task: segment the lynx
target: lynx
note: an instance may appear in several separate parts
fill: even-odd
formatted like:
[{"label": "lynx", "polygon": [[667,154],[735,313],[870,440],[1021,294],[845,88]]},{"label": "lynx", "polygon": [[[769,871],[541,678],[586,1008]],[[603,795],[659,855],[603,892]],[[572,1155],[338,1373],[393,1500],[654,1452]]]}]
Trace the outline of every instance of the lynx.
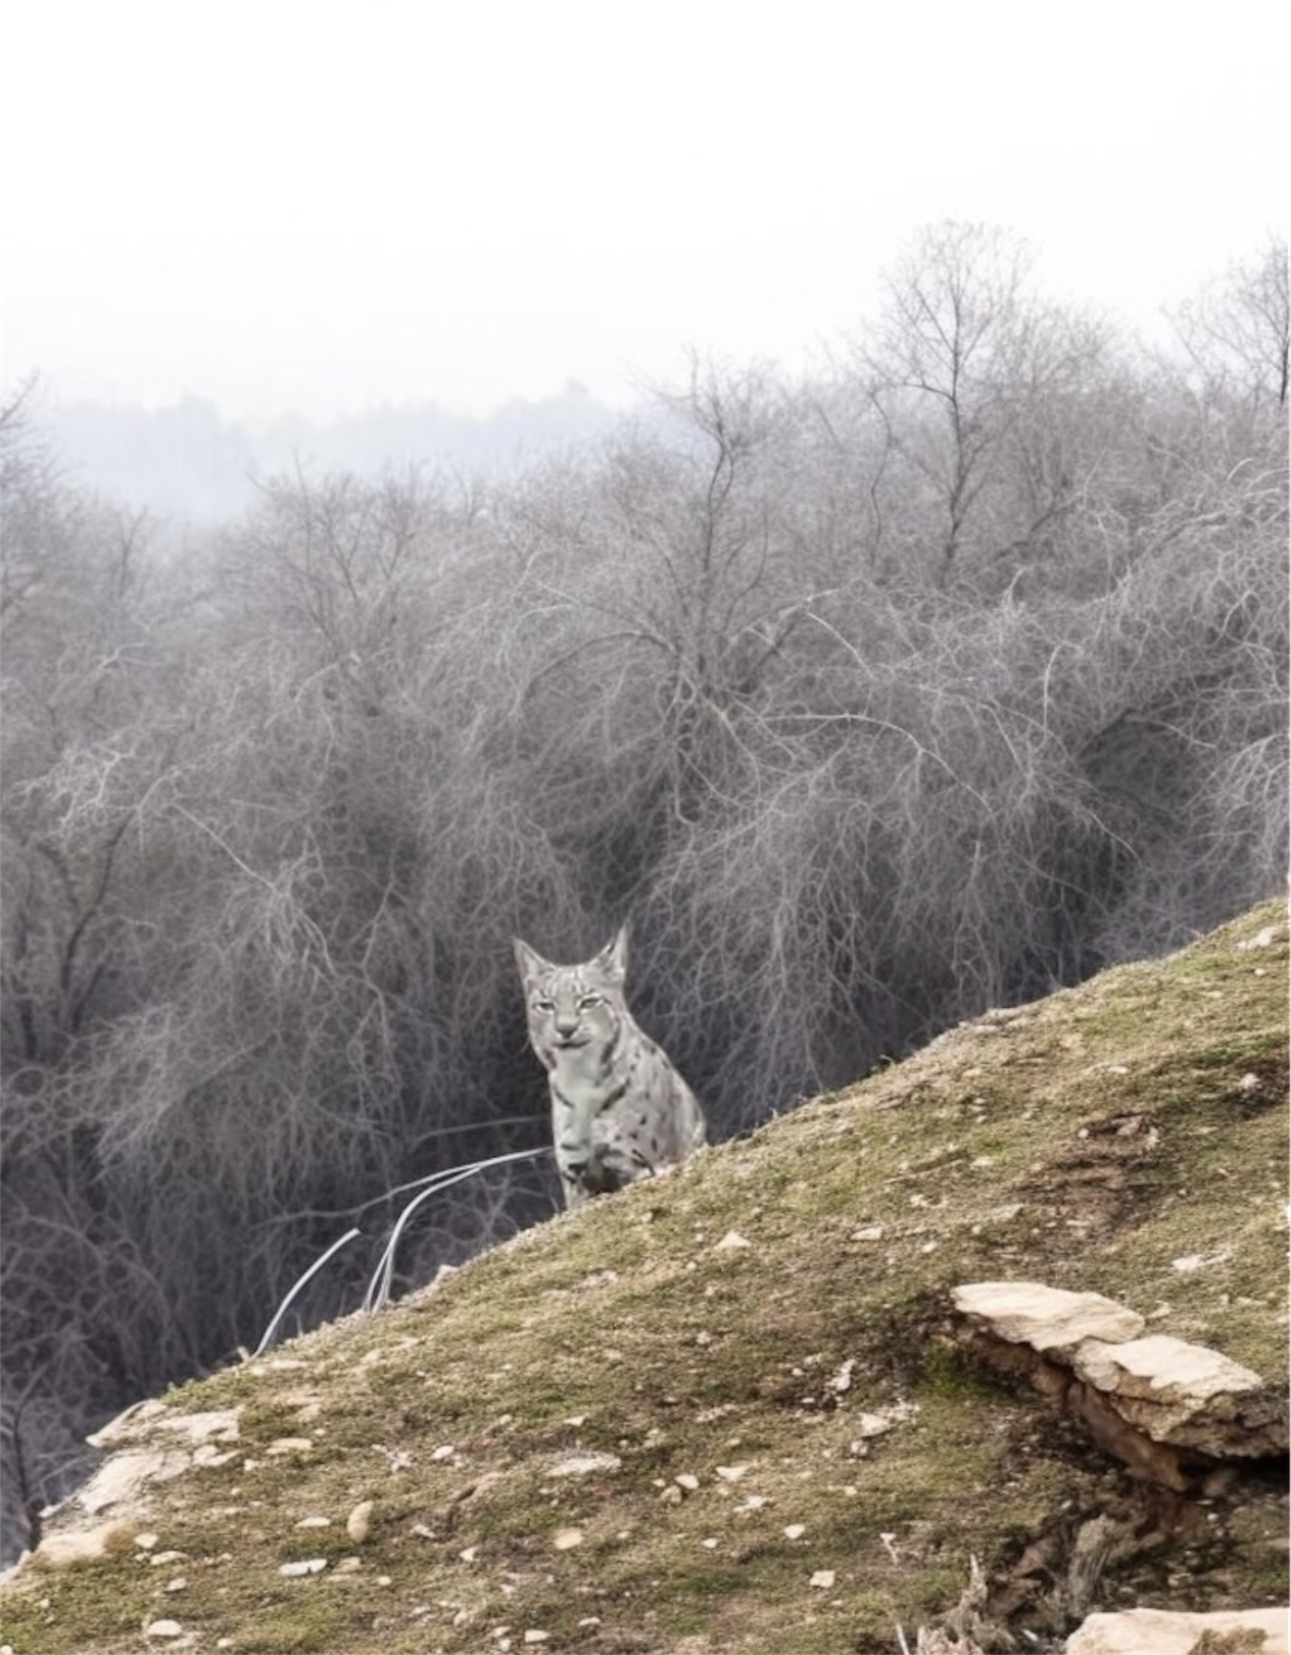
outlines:
[{"label": "lynx", "polygon": [[568,1208],[677,1165],[705,1142],[706,1126],[699,1104],[665,1054],[637,1025],[624,1003],[627,933],[623,928],[608,946],[586,963],[566,966],[553,965],[516,938],[515,953],[526,997],[530,1042],[548,1075],[556,1160]]}]

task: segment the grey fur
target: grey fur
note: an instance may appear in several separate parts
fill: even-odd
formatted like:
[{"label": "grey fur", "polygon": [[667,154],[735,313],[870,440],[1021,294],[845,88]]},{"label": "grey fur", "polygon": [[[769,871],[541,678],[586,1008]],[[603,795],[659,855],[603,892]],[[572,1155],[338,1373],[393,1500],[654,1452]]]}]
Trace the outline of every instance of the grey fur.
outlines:
[{"label": "grey fur", "polygon": [[624,1000],[627,942],[624,928],[608,946],[586,963],[564,966],[550,963],[517,938],[514,949],[525,994],[530,1042],[548,1075],[552,1109],[553,1143],[567,1205],[573,1208],[594,1195],[608,1193],[679,1164],[706,1141],[705,1120],[696,1098],[664,1053],[636,1024]]}]

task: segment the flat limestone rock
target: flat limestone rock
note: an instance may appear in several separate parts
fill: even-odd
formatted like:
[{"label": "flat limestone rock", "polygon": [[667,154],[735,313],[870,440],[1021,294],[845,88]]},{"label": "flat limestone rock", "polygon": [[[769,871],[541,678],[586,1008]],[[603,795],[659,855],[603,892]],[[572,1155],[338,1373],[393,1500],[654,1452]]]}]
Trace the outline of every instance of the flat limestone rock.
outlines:
[{"label": "flat limestone rock", "polygon": [[147,1484],[169,1479],[182,1473],[190,1465],[190,1456],[185,1450],[129,1450],[112,1455],[72,1497],[81,1510],[91,1517],[110,1509],[121,1511],[130,1510],[140,1499]]},{"label": "flat limestone rock", "polygon": [[[37,1548],[4,1573],[5,1580],[31,1567],[55,1567],[104,1556],[114,1537],[125,1532],[124,1525],[143,1511],[151,1485],[172,1479],[194,1466],[225,1464],[235,1451],[221,1452],[217,1445],[238,1443],[240,1407],[196,1413],[179,1413],[156,1398],[131,1406],[86,1440],[107,1454],[91,1476],[60,1505],[59,1528],[45,1536]],[[110,1512],[108,1523],[85,1523]]]},{"label": "flat limestone rock", "polygon": [[[238,1442],[240,1408],[189,1414],[176,1412],[156,1399],[132,1406],[88,1439],[93,1446],[109,1450],[108,1457],[71,1499],[85,1513],[92,1516],[109,1509],[130,1507],[138,1502],[147,1484],[175,1477],[194,1463],[222,1463],[230,1456],[214,1454],[210,1438],[221,1443]],[[191,1453],[184,1445],[183,1439],[193,1446]]]},{"label": "flat limestone rock", "polygon": [[1264,1406],[1268,1392],[1260,1376],[1211,1349],[1167,1335],[1154,1335],[1113,1345],[1089,1339],[1072,1356],[1072,1369],[1079,1377],[1113,1398],[1117,1413],[1156,1441],[1201,1450],[1221,1458],[1270,1456],[1286,1451],[1288,1440],[1284,1411]]},{"label": "flat limestone rock", "polygon": [[85,1439],[90,1445],[104,1451],[113,1451],[124,1446],[150,1442],[158,1430],[167,1431],[199,1443],[210,1438],[230,1443],[238,1439],[241,1407],[195,1413],[177,1412],[156,1398],[132,1405],[107,1424]]},{"label": "flat limestone rock", "polygon": [[952,1290],[955,1307],[966,1318],[960,1341],[980,1360],[1008,1379],[1022,1380],[1084,1426],[1102,1450],[1125,1462],[1139,1475],[1178,1492],[1200,1482],[1215,1463],[1267,1458],[1285,1454],[1289,1442],[1287,1394],[1218,1352],[1163,1334],[1143,1335],[1143,1317],[1096,1293],[1076,1293],[1031,1282],[989,1282],[963,1285]]},{"label": "flat limestone rock", "polygon": [[128,1442],[136,1441],[150,1422],[167,1413],[166,1405],[156,1398],[150,1398],[131,1404],[97,1431],[88,1435],[85,1440],[92,1446],[104,1451],[119,1447]]},{"label": "flat limestone rock", "polygon": [[1158,1397],[1183,1396],[1200,1403],[1218,1396],[1258,1389],[1264,1384],[1260,1376],[1209,1348],[1168,1335],[1158,1334],[1111,1345],[1092,1339],[1078,1348],[1072,1365],[1079,1374],[1102,1388],[1123,1394]]},{"label": "flat limestone rock", "polygon": [[1291,1655],[1288,1643],[1288,1609],[1276,1608],[1198,1613],[1143,1609],[1090,1615],[1066,1642],[1066,1655],[1190,1655],[1205,1636],[1214,1655],[1226,1655],[1226,1642],[1233,1655]]},{"label": "flat limestone rock", "polygon": [[1038,1351],[1068,1351],[1092,1338],[1109,1345],[1138,1338],[1146,1325],[1143,1317],[1122,1305],[1094,1292],[1074,1292],[1026,1281],[998,1281],[963,1285],[954,1289],[953,1297],[956,1309],[987,1324],[993,1333],[1011,1343],[1025,1343]]}]

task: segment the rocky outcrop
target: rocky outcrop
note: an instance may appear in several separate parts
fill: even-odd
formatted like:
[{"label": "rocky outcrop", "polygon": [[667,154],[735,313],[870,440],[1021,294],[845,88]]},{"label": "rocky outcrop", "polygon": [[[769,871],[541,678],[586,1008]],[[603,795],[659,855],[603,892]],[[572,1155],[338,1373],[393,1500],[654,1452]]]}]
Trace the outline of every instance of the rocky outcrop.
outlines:
[{"label": "rocky outcrop", "polygon": [[1260,1376],[1209,1348],[1166,1335],[1145,1335],[1143,1318],[1124,1306],[1094,1293],[1075,1293],[1029,1281],[971,1283],[953,1289],[953,1302],[962,1319],[959,1340],[978,1360],[1006,1377],[1023,1379],[1084,1426],[1098,1445],[1143,1477],[1175,1492],[1222,1486],[1226,1466],[1285,1455],[1289,1446],[1286,1393],[1266,1385]]},{"label": "rocky outcrop", "polygon": [[48,1534],[1,1577],[6,1580],[30,1566],[42,1570],[107,1556],[114,1548],[129,1547],[134,1533],[133,1522],[141,1514],[154,1487],[194,1469],[228,1464],[239,1451],[239,1408],[191,1413],[181,1412],[154,1398],[131,1406],[86,1440],[107,1456],[94,1474],[57,1509],[65,1526],[60,1532]]},{"label": "rocky outcrop", "polygon": [[1092,1614],[1066,1642],[1066,1655],[1288,1655],[1288,1611],[1282,1607],[1251,1610],[1192,1613],[1140,1608],[1124,1612]]}]

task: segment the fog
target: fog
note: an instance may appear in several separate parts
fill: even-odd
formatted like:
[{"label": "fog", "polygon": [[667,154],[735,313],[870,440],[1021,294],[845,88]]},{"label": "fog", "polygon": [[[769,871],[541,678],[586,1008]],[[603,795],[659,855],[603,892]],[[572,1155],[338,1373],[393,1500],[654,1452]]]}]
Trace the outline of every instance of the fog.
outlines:
[{"label": "fog", "polygon": [[291,4],[176,9],[141,0],[104,10],[80,0],[53,0],[15,15],[6,34],[5,153],[22,159],[5,181],[5,380],[37,370],[54,400],[171,406],[190,396],[212,401],[225,419],[336,418],[409,403],[482,418],[517,399],[543,401],[573,379],[617,409],[639,401],[643,383],[677,378],[684,348],[801,371],[876,306],[884,264],[914,227],[948,217],[1004,225],[1035,247],[1045,288],[1150,327],[1160,310],[1276,231],[1283,204],[1281,100],[1268,66],[1286,60],[1291,28],[1274,0],[1234,0],[1222,18],[1180,12],[1162,30],[1151,10],[1096,3],[1039,14],[1010,0],[874,16],[814,0],[788,7],[594,7],[579,0],[424,9],[377,2],[361,22]]}]

